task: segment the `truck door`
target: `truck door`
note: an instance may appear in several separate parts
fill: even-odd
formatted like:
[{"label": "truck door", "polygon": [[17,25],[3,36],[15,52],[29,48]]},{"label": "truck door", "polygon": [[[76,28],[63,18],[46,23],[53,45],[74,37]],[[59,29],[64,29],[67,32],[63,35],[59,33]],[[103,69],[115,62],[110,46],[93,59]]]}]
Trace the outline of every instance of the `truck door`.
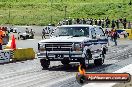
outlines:
[{"label": "truck door", "polygon": [[95,28],[91,28],[91,38],[93,38],[89,41],[93,44],[91,46],[91,51],[93,51],[97,50],[97,43],[96,32]]},{"label": "truck door", "polygon": [[98,42],[103,44],[104,43],[105,44],[106,42],[106,45],[108,41],[107,37],[106,37],[104,32],[102,28],[101,27],[97,27],[99,28],[96,28],[96,36],[98,40]]}]

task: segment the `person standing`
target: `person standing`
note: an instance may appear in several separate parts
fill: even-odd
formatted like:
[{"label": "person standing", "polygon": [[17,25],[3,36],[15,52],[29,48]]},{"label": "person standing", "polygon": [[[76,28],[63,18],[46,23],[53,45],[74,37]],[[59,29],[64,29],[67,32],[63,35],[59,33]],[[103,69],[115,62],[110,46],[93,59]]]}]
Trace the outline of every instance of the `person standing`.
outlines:
[{"label": "person standing", "polygon": [[45,38],[45,34],[46,34],[45,30],[43,28],[42,35],[42,39]]},{"label": "person standing", "polygon": [[4,35],[2,30],[0,30],[0,50],[2,50],[3,41]]},{"label": "person standing", "polygon": [[131,29],[131,22],[129,20],[128,25],[128,29]]},{"label": "person standing", "polygon": [[93,20],[94,19],[90,18],[90,25],[93,25]]},{"label": "person standing", "polygon": [[125,17],[123,20],[123,25],[125,30],[126,28],[127,21]]},{"label": "person standing", "polygon": [[27,27],[25,31],[25,32],[29,34],[29,31]]},{"label": "person standing", "polygon": [[114,29],[115,25],[115,22],[113,18],[112,23],[112,27],[111,25],[112,29]]},{"label": "person standing", "polygon": [[117,46],[117,42],[118,34],[116,30],[117,29],[113,29],[112,34],[113,41],[115,44],[115,46]]},{"label": "person standing", "polygon": [[83,17],[82,22],[82,24],[86,24],[86,21]]},{"label": "person standing", "polygon": [[119,28],[119,20],[117,20],[115,21],[117,28],[118,30]]},{"label": "person standing", "polygon": [[30,35],[31,33],[31,38],[34,39],[34,33],[35,33],[31,28]]},{"label": "person standing", "polygon": [[97,20],[95,18],[94,23],[95,21],[95,25],[97,25]]},{"label": "person standing", "polygon": [[78,25],[80,22],[79,18],[76,19]]},{"label": "person standing", "polygon": [[110,24],[110,19],[107,17],[105,21],[106,23],[106,28],[108,28]]},{"label": "person standing", "polygon": [[98,26],[101,26],[102,23],[100,22],[102,22],[101,19],[99,19]]},{"label": "person standing", "polygon": [[103,18],[102,20],[102,28],[104,28],[104,27],[105,22]]}]

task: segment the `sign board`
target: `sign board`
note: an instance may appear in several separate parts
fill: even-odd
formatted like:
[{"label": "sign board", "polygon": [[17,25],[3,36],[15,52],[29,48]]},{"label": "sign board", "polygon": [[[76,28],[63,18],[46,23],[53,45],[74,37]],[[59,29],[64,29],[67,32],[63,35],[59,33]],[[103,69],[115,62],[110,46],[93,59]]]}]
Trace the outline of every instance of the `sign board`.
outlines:
[{"label": "sign board", "polygon": [[3,63],[10,62],[11,52],[12,51],[6,50],[0,50],[0,63]]}]

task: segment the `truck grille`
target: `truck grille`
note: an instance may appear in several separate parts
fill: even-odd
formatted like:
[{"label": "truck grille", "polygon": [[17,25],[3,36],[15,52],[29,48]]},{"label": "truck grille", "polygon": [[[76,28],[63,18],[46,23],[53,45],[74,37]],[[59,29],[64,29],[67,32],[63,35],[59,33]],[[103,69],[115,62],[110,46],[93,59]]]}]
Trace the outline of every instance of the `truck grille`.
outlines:
[{"label": "truck grille", "polygon": [[46,43],[45,45],[46,51],[70,51],[72,47],[72,43],[68,42],[60,42],[62,43],[58,42],[56,43]]}]

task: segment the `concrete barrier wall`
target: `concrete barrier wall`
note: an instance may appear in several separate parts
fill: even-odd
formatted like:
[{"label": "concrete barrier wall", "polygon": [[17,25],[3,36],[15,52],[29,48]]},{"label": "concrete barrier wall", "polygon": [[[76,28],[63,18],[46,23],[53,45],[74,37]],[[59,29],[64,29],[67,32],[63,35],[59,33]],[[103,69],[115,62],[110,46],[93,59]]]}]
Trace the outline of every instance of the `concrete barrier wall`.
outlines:
[{"label": "concrete barrier wall", "polygon": [[26,49],[18,49],[14,50],[14,54],[12,59],[14,60],[12,61],[21,61],[26,60],[35,59],[35,51],[34,53],[33,48],[28,48]]},{"label": "concrete barrier wall", "polygon": [[11,54],[11,50],[0,50],[0,63],[5,63],[10,62]]}]

